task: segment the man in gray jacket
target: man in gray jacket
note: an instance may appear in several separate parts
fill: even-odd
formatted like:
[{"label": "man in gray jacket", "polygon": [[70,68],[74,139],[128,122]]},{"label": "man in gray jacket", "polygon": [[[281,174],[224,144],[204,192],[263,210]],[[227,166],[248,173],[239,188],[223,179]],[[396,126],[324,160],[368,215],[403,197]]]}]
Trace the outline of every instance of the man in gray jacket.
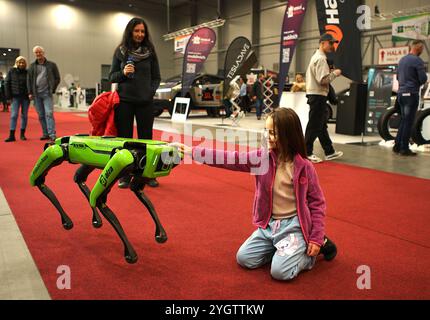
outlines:
[{"label": "man in gray jacket", "polygon": [[306,90],[308,101],[310,107],[309,116],[309,121],[306,130],[305,137],[308,159],[315,163],[322,162],[322,159],[313,154],[313,149],[314,141],[318,138],[325,152],[325,160],[332,160],[342,156],[343,152],[334,150],[327,128],[328,114],[327,103],[330,83],[336,78],[341,75],[341,69],[336,69],[331,71],[327,61],[326,54],[335,51],[334,44],[339,42],[330,34],[326,33],[320,37],[320,44],[319,48],[312,57],[306,75]]},{"label": "man in gray jacket", "polygon": [[59,71],[55,63],[46,59],[44,50],[41,46],[36,46],[32,49],[37,61],[32,63],[28,71],[28,82],[29,98],[34,101],[39,117],[39,121],[42,127],[43,135],[40,139],[43,140],[55,140],[56,138],[55,122],[53,113],[54,109],[53,100],[53,95],[55,92],[57,87],[61,81]]}]

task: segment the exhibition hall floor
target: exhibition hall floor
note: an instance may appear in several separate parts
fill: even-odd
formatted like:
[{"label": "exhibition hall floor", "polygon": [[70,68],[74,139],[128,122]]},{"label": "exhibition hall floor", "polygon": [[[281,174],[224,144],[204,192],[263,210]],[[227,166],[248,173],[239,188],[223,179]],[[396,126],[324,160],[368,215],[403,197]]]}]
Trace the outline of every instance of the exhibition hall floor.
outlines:
[{"label": "exhibition hall floor", "polygon": [[[195,164],[183,164],[174,169],[170,176],[159,179],[159,188],[145,190],[157,211],[170,239],[163,245],[154,241],[154,225],[146,210],[128,190],[113,188],[107,202],[120,220],[139,257],[137,264],[128,265],[123,258],[123,247],[110,225],[106,221],[101,229],[92,229],[90,207],[72,179],[77,167],[67,163],[52,169],[45,183],[52,188],[74,223],[74,228],[68,232],[63,229],[57,211],[38,190],[29,186],[29,174],[43,149],[36,112],[31,107],[26,141],[6,143],[1,140],[0,173],[0,299],[256,299],[430,299],[430,221],[427,216],[430,205],[430,155],[422,152],[417,158],[404,158],[392,154],[390,149],[375,145],[335,144],[345,155],[340,160],[315,165],[327,202],[326,233],[338,245],[338,256],[330,263],[319,258],[314,270],[300,274],[293,282],[281,282],[271,279],[269,266],[251,272],[236,265],[235,256],[238,248],[254,229],[251,223],[251,211],[254,188],[253,177],[248,174],[228,171]],[[192,134],[205,134],[215,138],[222,119],[210,119],[191,115],[192,128],[172,123],[166,118],[156,119],[155,126],[155,139]],[[58,136],[89,132],[89,124],[85,113],[55,112]],[[264,123],[250,118],[240,126],[252,147],[260,140],[259,134],[250,134],[249,127],[259,133]],[[71,289],[60,290],[57,286],[59,266],[68,266],[71,272]],[[361,290],[357,285],[363,265],[371,272],[371,289]],[[0,123],[5,139],[8,131],[9,113],[0,113]],[[201,139],[188,136],[185,140],[198,144]],[[92,174],[87,185],[92,186],[98,175]],[[315,152],[321,155],[321,150],[317,142]]]}]

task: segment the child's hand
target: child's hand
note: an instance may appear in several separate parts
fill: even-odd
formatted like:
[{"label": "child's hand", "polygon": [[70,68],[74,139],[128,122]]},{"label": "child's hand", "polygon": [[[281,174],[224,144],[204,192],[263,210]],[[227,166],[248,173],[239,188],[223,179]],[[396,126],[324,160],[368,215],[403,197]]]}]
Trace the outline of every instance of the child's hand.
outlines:
[{"label": "child's hand", "polygon": [[173,142],[173,143],[168,144],[173,147],[176,147],[179,151],[180,152],[187,155],[191,155],[192,153],[192,148],[185,145],[177,142]]},{"label": "child's hand", "polygon": [[309,243],[307,253],[307,255],[311,257],[315,257],[319,254],[320,250],[320,246],[317,245],[313,243]]}]

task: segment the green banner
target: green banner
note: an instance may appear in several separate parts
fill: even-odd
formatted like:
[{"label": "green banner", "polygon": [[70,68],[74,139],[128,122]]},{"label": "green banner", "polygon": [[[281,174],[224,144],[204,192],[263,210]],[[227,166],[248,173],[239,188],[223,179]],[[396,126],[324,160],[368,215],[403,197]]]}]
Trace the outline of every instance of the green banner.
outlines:
[{"label": "green banner", "polygon": [[430,39],[430,13],[401,17],[397,18],[393,18],[392,25],[392,38],[393,42],[402,41],[412,40],[416,39],[421,40],[425,40]]}]

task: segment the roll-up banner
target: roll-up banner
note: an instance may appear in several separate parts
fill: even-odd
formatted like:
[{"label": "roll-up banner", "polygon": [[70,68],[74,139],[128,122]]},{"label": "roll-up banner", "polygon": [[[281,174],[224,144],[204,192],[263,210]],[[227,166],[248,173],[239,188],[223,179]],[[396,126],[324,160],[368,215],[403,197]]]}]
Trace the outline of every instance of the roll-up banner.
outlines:
[{"label": "roll-up banner", "polygon": [[305,15],[307,4],[307,0],[290,0],[287,4],[284,16],[281,32],[279,74],[278,81],[279,99],[281,98],[286,79],[297,43],[301,26]]},{"label": "roll-up banner", "polygon": [[368,91],[367,110],[365,126],[365,135],[371,136],[374,135],[378,135],[377,125],[380,118],[391,104],[391,99],[393,88],[393,83],[394,73],[393,69],[386,69],[370,68],[368,75]]},{"label": "roll-up banner", "polygon": [[215,32],[210,28],[204,27],[195,31],[191,36],[186,47],[183,63],[182,80],[182,95],[184,98],[190,88],[192,83],[196,76],[201,70],[205,61],[207,60],[208,56],[212,49],[215,45],[216,41],[216,36]]},{"label": "roll-up banner", "polygon": [[328,55],[328,59],[334,61],[334,67],[342,70],[342,74],[351,80],[358,82],[362,82],[362,69],[361,46],[360,31],[357,26],[357,8],[362,4],[360,0],[349,0],[345,1],[339,0],[317,0],[316,4],[319,27],[321,34],[325,33],[329,33],[340,42],[335,44],[336,52]]},{"label": "roll-up banner", "polygon": [[[227,92],[230,83],[237,75],[241,75],[250,70],[241,70],[247,60],[249,59],[252,53],[251,48],[251,42],[245,37],[240,36],[234,39],[228,48],[225,59],[224,68],[224,79],[223,92]],[[249,69],[253,66],[251,65]]]}]

